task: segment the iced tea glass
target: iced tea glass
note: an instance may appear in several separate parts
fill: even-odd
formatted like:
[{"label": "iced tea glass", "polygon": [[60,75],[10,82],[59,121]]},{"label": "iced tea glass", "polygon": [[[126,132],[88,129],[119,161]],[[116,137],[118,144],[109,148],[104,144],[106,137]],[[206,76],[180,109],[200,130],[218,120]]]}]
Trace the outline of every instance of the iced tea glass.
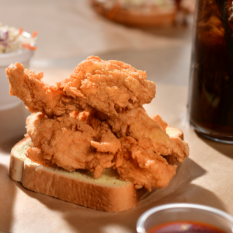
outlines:
[{"label": "iced tea glass", "polygon": [[208,138],[217,141],[225,143],[233,144],[233,2],[229,0],[197,0],[196,5],[196,9],[194,25],[193,42],[191,63],[189,89],[189,98],[188,109],[190,122],[200,134]]}]

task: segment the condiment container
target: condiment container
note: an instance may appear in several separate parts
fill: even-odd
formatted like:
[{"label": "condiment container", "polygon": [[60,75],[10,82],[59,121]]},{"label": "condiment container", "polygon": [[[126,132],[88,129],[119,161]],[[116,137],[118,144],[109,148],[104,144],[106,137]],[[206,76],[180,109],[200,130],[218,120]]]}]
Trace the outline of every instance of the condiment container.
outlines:
[{"label": "condiment container", "polygon": [[12,108],[13,108],[22,102],[21,100],[14,96],[10,96],[9,93],[9,84],[8,79],[5,72],[6,69],[10,64],[18,62],[24,65],[25,68],[29,68],[29,63],[34,53],[34,51],[26,49],[23,49],[15,52],[5,53],[1,53],[0,56],[0,111],[2,110],[6,110]]},{"label": "condiment container", "polygon": [[163,224],[171,222],[180,221],[188,221],[197,222],[210,225],[219,229],[227,233],[233,233],[233,217],[225,212],[218,209],[202,205],[195,204],[181,203],[175,204],[169,204],[163,205],[150,209],[141,215],[137,222],[136,228],[138,233],[146,233],[154,227]]}]

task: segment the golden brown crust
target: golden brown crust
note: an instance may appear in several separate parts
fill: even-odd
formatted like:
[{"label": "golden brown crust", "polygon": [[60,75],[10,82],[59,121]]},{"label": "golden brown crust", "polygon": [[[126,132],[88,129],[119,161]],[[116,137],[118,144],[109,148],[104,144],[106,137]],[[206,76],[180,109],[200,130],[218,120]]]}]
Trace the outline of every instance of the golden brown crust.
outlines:
[{"label": "golden brown crust", "polygon": [[[33,191],[51,196],[66,201],[87,207],[108,212],[118,212],[127,210],[136,207],[140,197],[144,193],[141,191],[136,191],[133,184],[129,182],[125,182],[125,185],[114,185],[114,181],[112,185],[96,184],[95,179],[91,182],[87,182],[75,177],[72,177],[65,175],[69,172],[58,173],[56,170],[40,166],[39,164],[33,163],[28,159],[23,160],[17,156],[16,150],[23,146],[24,143],[31,138],[25,138],[12,147],[9,174],[12,179],[21,182],[24,187]],[[19,172],[20,168],[22,172]]]},{"label": "golden brown crust", "polygon": [[155,96],[155,84],[151,81],[147,80],[147,76],[146,72],[137,69],[123,62],[111,60],[106,61],[94,56],[90,56],[76,67],[70,77],[52,86],[46,84],[42,81],[43,73],[36,73],[25,68],[19,63],[11,64],[6,70],[10,85],[10,95],[16,96],[22,100],[30,112],[41,112],[50,117],[66,115],[74,111],[92,110],[94,109],[103,113],[109,116],[116,116],[124,109],[131,109],[134,107],[142,106],[143,104],[150,103]]}]

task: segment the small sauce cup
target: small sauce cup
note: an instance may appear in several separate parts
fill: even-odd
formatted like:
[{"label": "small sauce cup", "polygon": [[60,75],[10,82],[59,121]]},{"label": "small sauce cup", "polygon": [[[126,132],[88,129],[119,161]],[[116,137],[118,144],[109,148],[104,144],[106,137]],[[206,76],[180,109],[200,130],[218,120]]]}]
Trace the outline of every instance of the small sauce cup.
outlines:
[{"label": "small sauce cup", "polygon": [[[19,62],[19,63],[23,64],[25,68],[29,68],[29,64],[31,59],[34,54],[34,50],[22,49],[14,52],[4,53],[0,53],[0,111],[10,109],[15,107],[21,103],[23,102],[15,96],[13,97],[9,95],[9,84],[8,79],[5,72],[6,68],[13,63]],[[29,37],[31,36],[28,32],[23,32],[24,36]]]},{"label": "small sauce cup", "polygon": [[163,205],[150,209],[141,215],[137,222],[136,228],[138,233],[146,233],[154,227],[163,224],[171,222],[180,221],[190,221],[197,222],[210,225],[219,229],[227,233],[233,233],[233,217],[225,212],[214,208],[202,205],[183,203],[179,203],[175,204],[169,204]]}]

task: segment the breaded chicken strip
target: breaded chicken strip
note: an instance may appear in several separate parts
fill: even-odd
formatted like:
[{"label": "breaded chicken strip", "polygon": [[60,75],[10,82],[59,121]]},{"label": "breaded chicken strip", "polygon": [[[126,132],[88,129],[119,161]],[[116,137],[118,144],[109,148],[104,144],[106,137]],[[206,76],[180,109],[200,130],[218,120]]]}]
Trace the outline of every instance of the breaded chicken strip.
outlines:
[{"label": "breaded chicken strip", "polygon": [[10,94],[17,96],[24,101],[30,112],[41,112],[49,116],[60,116],[69,113],[74,110],[78,111],[95,109],[109,116],[117,116],[122,109],[132,109],[136,107],[141,106],[146,103],[150,103],[155,96],[155,85],[152,81],[148,81],[145,72],[136,69],[129,65],[119,61],[105,61],[97,57],[92,56],[80,63],[74,70],[70,77],[62,82],[58,83],[54,86],[50,86],[43,83],[43,73],[37,73],[24,69],[23,65],[18,63],[10,65],[6,70],[10,85]]},{"label": "breaded chicken strip", "polygon": [[42,113],[35,113],[28,117],[27,122],[27,130],[28,134],[31,138],[33,145],[33,147],[27,151],[27,155],[30,159],[43,165],[54,164],[69,171],[73,171],[77,169],[87,169],[94,172],[94,177],[99,178],[104,168],[111,167],[113,166],[113,161],[114,156],[121,146],[120,142],[110,130],[107,124],[93,117],[88,111],[85,112],[72,114],[66,117],[59,117],[55,119],[50,119]]},{"label": "breaded chicken strip", "polygon": [[19,97],[24,103],[27,107],[30,112],[41,112],[49,116],[53,116],[54,115],[59,116],[72,111],[77,110],[81,111],[84,109],[88,109],[84,95],[77,96],[74,100],[74,98],[69,98],[63,95],[63,91],[56,86],[52,86],[45,84],[41,80],[43,77],[43,72],[36,74],[35,72],[25,69],[21,63],[17,63],[13,64],[6,69],[6,73],[8,77],[10,85],[10,95]]},{"label": "breaded chicken strip", "polygon": [[149,190],[153,187],[166,187],[175,174],[176,170],[175,162],[183,162],[189,154],[188,144],[182,140],[183,132],[167,125],[158,114],[152,120],[147,114],[142,105],[150,102],[155,96],[155,84],[146,79],[146,73],[136,69],[127,64],[117,61],[104,61],[97,57],[89,57],[77,66],[69,78],[53,86],[45,85],[42,80],[43,73],[38,74],[25,69],[21,64],[17,63],[10,66],[6,70],[10,85],[10,94],[17,96],[22,99],[32,115],[27,118],[27,131],[34,145],[27,150],[27,157],[36,162],[46,166],[57,166],[69,171],[73,171],[77,169],[87,169],[94,173],[94,178],[100,178],[102,171],[106,168],[114,166],[122,179],[131,181],[135,184],[135,188],[142,188],[143,186]]},{"label": "breaded chicken strip", "polygon": [[120,175],[121,179],[130,181],[135,184],[135,188],[139,189],[140,188],[144,187],[150,191],[152,187],[158,188],[162,188],[167,186],[176,172],[176,165],[170,165],[165,158],[158,154],[154,152],[152,140],[147,138],[141,138],[137,141],[133,138],[128,136],[120,138],[121,144],[121,150],[117,153],[115,163],[115,167]]},{"label": "breaded chicken strip", "polygon": [[156,153],[161,154],[165,156],[172,156],[174,159],[174,161],[183,162],[189,154],[189,149],[188,144],[178,137],[174,137],[170,138],[166,131],[165,132],[166,126],[165,122],[161,124],[161,121],[157,122],[149,117],[143,107],[138,107],[140,108],[135,108],[131,110],[123,111],[117,115],[119,116],[114,118],[109,118],[107,121],[111,127],[113,132],[119,137],[130,136],[139,141],[142,138],[148,138],[152,140],[153,144],[153,148]]}]

